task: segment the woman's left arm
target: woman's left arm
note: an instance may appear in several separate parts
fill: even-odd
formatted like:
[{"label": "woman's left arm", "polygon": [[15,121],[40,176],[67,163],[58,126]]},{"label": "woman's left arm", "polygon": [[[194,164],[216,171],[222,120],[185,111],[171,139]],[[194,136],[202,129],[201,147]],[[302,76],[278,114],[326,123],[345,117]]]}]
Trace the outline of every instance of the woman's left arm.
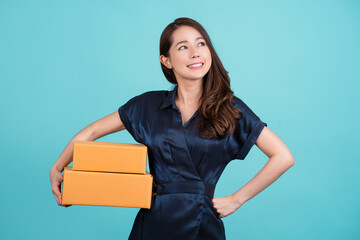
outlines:
[{"label": "woman's left arm", "polygon": [[225,217],[236,211],[239,208],[246,202],[258,194],[281,176],[287,170],[294,165],[294,159],[290,151],[278,136],[273,133],[270,129],[265,126],[255,143],[260,150],[270,158],[265,165],[251,180],[232,195],[222,198],[213,198],[213,206],[216,208],[220,218]]},{"label": "woman's left arm", "polygon": [[236,201],[239,205],[239,207],[262,191],[280,177],[287,170],[295,164],[294,159],[290,151],[281,139],[268,128],[265,126],[255,143],[262,152],[269,157],[268,161],[262,169],[246,184],[236,192],[232,195]]}]

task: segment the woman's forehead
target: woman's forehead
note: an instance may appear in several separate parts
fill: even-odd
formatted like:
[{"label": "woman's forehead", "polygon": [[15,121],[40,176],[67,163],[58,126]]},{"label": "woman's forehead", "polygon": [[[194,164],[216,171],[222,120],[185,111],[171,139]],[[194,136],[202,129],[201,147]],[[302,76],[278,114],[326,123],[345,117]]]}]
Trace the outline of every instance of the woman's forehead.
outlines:
[{"label": "woman's forehead", "polygon": [[[176,38],[194,37],[201,37],[201,36],[200,32],[196,29],[190,26],[181,26],[180,28],[176,29],[173,33],[174,40]],[[178,40],[180,40],[179,38]]]},{"label": "woman's forehead", "polygon": [[173,32],[173,44],[177,45],[177,44],[185,42],[192,41],[190,42],[196,41],[203,38],[199,31],[198,32],[195,28],[188,26],[183,26]]}]

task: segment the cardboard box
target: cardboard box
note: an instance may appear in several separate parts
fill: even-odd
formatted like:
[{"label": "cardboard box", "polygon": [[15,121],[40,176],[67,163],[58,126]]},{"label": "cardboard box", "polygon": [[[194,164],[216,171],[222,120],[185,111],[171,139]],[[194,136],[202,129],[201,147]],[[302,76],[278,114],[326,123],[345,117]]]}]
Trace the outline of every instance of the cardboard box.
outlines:
[{"label": "cardboard box", "polygon": [[78,140],[74,142],[73,157],[73,170],[107,172],[114,172],[131,173],[146,174],[147,146],[140,144],[117,143],[107,142],[85,141]]},{"label": "cardboard box", "polygon": [[62,193],[62,204],[67,205],[83,205],[106,206],[124,207],[145,208],[150,209],[152,196],[153,178],[150,173],[141,174],[123,173],[94,172],[88,171],[74,171],[71,166],[64,167],[64,173]]}]

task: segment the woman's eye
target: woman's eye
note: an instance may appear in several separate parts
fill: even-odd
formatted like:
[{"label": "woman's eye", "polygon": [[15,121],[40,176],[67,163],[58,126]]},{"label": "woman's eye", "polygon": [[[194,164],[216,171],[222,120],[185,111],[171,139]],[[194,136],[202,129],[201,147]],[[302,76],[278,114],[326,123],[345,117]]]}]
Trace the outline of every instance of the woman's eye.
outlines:
[{"label": "woman's eye", "polygon": [[[181,50],[182,47],[186,47],[187,46],[183,45],[177,50]],[[202,46],[206,45],[205,42],[200,42],[199,45],[200,43],[204,45]]]}]

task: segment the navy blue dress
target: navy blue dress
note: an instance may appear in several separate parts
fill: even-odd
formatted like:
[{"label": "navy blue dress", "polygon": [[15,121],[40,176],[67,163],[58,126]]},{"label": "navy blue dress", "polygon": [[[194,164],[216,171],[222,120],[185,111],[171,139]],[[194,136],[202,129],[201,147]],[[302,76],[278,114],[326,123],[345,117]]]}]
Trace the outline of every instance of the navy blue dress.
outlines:
[{"label": "navy blue dress", "polygon": [[221,140],[209,139],[202,138],[197,131],[197,127],[199,120],[198,111],[183,125],[180,111],[175,104],[175,98],[178,86],[176,84],[173,90],[148,91],[132,98],[118,109],[119,116],[128,131],[138,143],[142,143],[148,147],[148,158],[150,170],[154,180],[154,191],[156,195],[152,196],[151,209],[141,208],[137,214],[128,240],[220,240],[225,239],[225,230],[223,222],[213,206],[212,201],[216,184],[227,164],[234,159],[244,160],[250,150],[266,124],[241,100],[235,96],[234,106],[243,111],[243,118],[238,120],[238,126],[233,134]]}]

